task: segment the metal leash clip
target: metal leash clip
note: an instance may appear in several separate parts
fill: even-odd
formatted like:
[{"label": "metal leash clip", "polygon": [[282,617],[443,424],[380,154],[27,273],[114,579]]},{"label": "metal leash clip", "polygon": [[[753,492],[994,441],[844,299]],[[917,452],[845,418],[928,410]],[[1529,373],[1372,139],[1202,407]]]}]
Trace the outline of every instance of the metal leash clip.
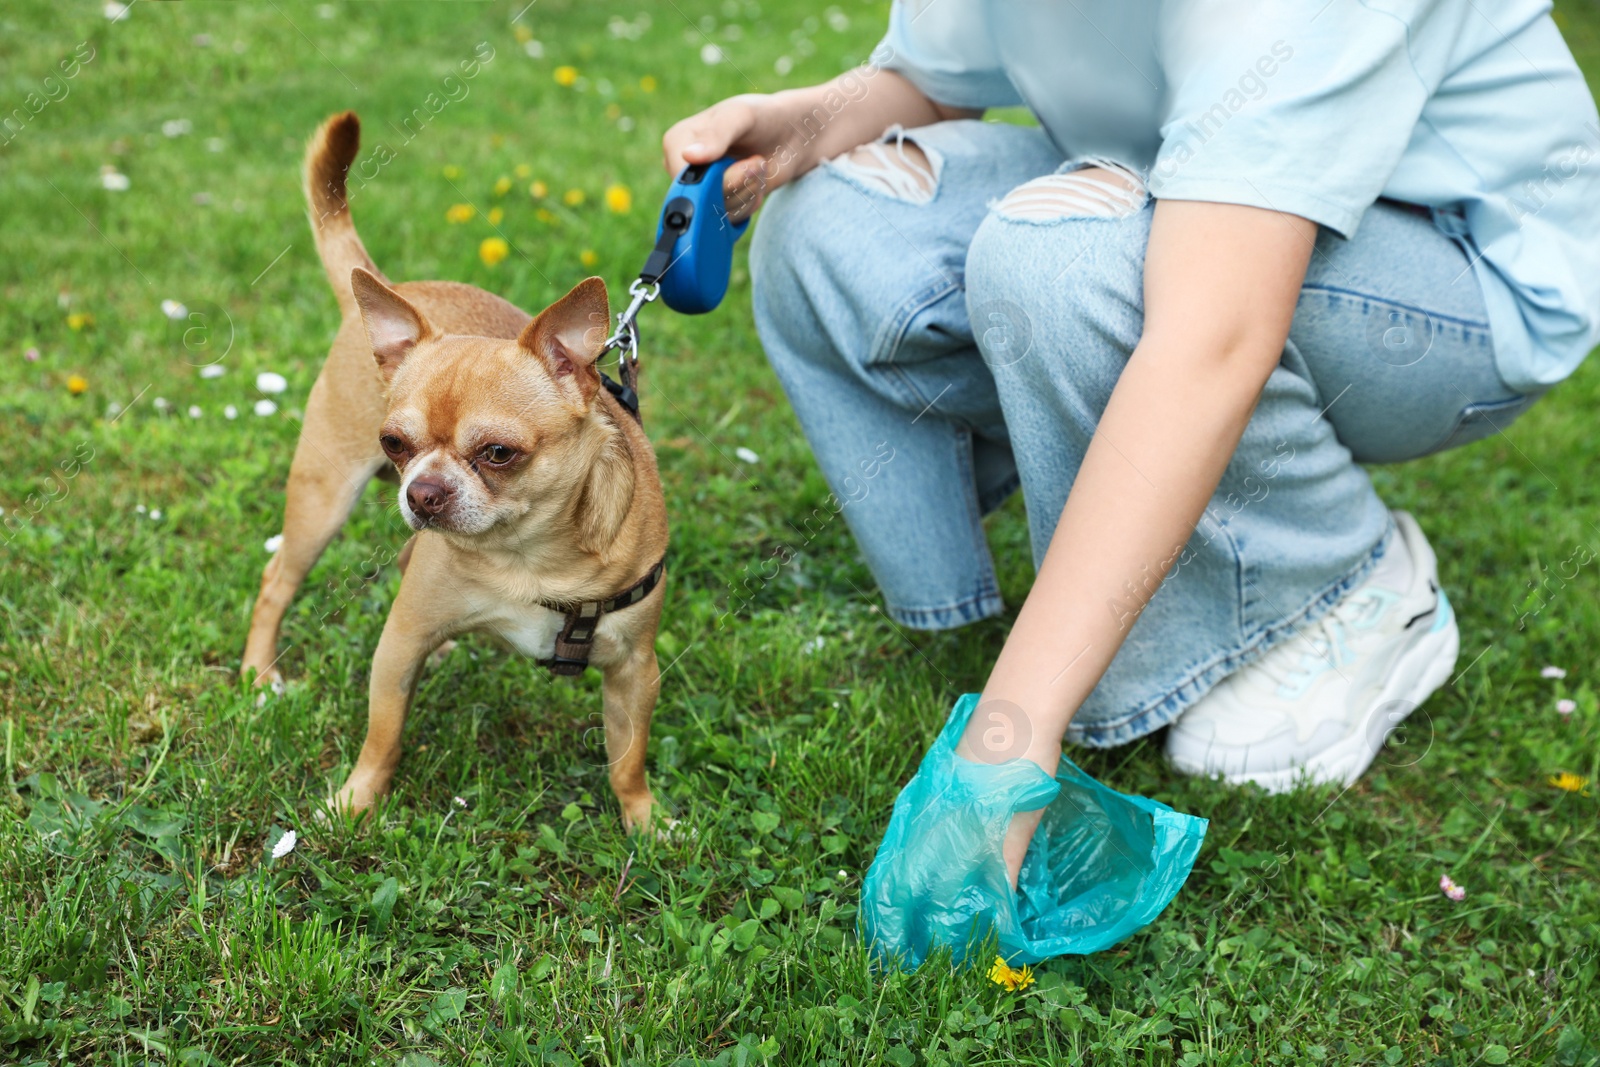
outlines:
[{"label": "metal leash clip", "polygon": [[621,387],[628,395],[618,394],[618,399],[631,411],[638,412],[637,387],[639,338],[636,318],[644,306],[657,298],[660,289],[659,282],[646,283],[641,277],[630,285],[631,300],[626,309],[618,313],[616,329],[603,344],[602,354],[611,351],[619,351],[618,373],[622,380]]}]

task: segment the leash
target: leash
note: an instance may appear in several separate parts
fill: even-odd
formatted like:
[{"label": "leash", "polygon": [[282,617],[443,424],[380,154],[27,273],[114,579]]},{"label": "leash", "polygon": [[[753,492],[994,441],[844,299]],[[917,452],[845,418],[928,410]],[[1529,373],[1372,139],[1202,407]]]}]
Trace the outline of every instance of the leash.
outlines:
[{"label": "leash", "polygon": [[728,217],[721,177],[734,159],[730,155],[709,164],[687,165],[668,190],[660,216],[655,245],[629,289],[630,302],[616,317],[617,327],[604,343],[600,354],[617,351],[619,382],[602,373],[603,385],[636,420],[641,422],[638,392],[639,336],[637,318],[643,307],[659,298],[670,308],[684,314],[702,314],[717,307],[726,293],[731,272],[733,247],[748,227],[749,219],[734,225]]},{"label": "leash", "polygon": [[[715,308],[725,296],[731,272],[733,247],[748,227],[748,220],[735,225],[728,219],[721,176],[733,160],[730,155],[712,163],[687,166],[677,177],[665,197],[655,244],[637,278],[629,286],[629,305],[616,316],[617,327],[604,343],[600,355],[618,351],[618,381],[601,372],[602,385],[642,425],[638,393],[639,335],[637,319],[643,307],[659,298],[671,309],[684,314],[702,314]],[[664,557],[640,580],[610,599],[573,604],[541,601],[541,606],[566,616],[551,657],[537,662],[556,675],[577,676],[587,668],[599,622],[604,615],[630,607],[647,597],[665,577]]]}]

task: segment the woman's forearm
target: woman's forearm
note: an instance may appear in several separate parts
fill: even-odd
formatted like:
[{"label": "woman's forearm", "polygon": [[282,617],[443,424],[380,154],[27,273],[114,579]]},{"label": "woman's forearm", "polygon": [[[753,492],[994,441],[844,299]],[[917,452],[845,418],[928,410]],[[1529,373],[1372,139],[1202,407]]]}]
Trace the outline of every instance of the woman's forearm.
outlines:
[{"label": "woman's forearm", "polygon": [[896,124],[912,128],[952,118],[977,116],[982,112],[937,105],[900,74],[865,65],[820,85],[779,92],[769,97],[777,118],[769,175],[780,183],[793,179],[826,160],[878,137],[885,129]]}]

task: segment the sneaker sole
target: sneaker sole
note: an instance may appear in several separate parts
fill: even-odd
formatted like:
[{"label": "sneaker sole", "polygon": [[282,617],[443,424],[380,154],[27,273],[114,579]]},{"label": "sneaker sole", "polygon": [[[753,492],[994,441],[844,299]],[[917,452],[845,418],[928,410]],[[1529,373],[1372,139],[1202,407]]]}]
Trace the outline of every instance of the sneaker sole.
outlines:
[{"label": "sneaker sole", "polygon": [[1433,627],[1403,655],[1377,699],[1363,714],[1363,727],[1344,740],[1316,754],[1304,764],[1276,771],[1220,775],[1231,784],[1255,784],[1270,793],[1285,793],[1300,787],[1337,783],[1349,788],[1362,776],[1385,745],[1390,734],[1420,705],[1451,678],[1459,653],[1460,637],[1452,606],[1442,590],[1437,594],[1440,614]]}]

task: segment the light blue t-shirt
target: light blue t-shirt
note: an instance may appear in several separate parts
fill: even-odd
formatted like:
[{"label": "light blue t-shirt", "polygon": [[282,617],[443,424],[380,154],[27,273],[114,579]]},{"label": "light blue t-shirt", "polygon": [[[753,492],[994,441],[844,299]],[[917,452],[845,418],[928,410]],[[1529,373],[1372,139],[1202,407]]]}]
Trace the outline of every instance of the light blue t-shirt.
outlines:
[{"label": "light blue t-shirt", "polygon": [[1156,198],[1226,202],[1294,213],[1350,237],[1368,206],[1383,197],[1429,207],[1440,227],[1465,241],[1485,296],[1500,373],[1515,390],[1539,390],[1568,376],[1600,338],[1600,122],[1593,99],[1543,0],[917,0],[896,0],[876,61],[903,74],[937,103],[977,108],[1025,104],[1068,157],[1107,157],[1145,171]]}]

